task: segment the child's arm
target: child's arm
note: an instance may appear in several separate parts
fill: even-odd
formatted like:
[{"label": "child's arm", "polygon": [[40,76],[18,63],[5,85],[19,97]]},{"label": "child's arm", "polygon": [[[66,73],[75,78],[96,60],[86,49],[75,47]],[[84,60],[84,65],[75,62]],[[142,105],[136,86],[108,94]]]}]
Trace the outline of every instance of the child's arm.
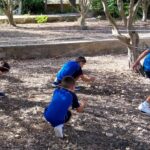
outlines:
[{"label": "child's arm", "polygon": [[86,82],[92,82],[96,79],[94,77],[90,77],[88,76],[83,74],[83,75],[80,76],[81,79]]},{"label": "child's arm", "polygon": [[139,65],[141,59],[145,57],[150,51],[148,48],[147,50],[146,50],[140,54],[140,55],[134,63],[132,67],[134,71],[135,70],[136,70],[138,65]]},{"label": "child's arm", "polygon": [[82,100],[80,103],[80,105],[77,109],[76,108],[77,112],[82,113],[84,109],[85,105],[86,107],[87,101],[86,100]]}]

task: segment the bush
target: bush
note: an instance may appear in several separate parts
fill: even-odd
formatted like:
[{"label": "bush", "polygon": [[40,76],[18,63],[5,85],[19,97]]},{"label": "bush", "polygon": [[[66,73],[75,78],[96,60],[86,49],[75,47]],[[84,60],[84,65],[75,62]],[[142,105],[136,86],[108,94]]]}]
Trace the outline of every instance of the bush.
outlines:
[{"label": "bush", "polygon": [[[91,6],[93,6],[91,8],[94,14],[94,16],[104,15],[103,8],[101,1],[102,0],[92,0]],[[116,0],[109,0],[108,4],[108,8],[110,13],[113,17],[119,17],[119,14],[117,6]]]},{"label": "bush", "polygon": [[44,0],[23,0],[23,14],[29,14],[27,13],[35,14],[39,14],[44,13]]},{"label": "bush", "polygon": [[118,18],[119,17],[119,13],[117,5],[117,1],[115,0],[109,0],[108,7],[110,13],[114,18]]},{"label": "bush", "polygon": [[[102,5],[101,0],[92,0],[91,8],[94,14],[94,16],[104,15],[102,14],[104,14],[103,10],[103,6]],[[115,0],[109,0],[108,3],[108,8],[111,15],[115,18],[119,18],[120,16],[119,11],[117,5],[117,1]],[[130,1],[128,0],[126,0],[124,3],[124,8],[126,16],[128,15],[129,5]],[[143,17],[142,16],[142,11],[141,6],[138,10],[137,14],[136,19],[139,18]]]},{"label": "bush", "polygon": [[42,16],[37,16],[35,19],[37,23],[46,23],[48,20],[48,16],[40,15]]},{"label": "bush", "polygon": [[91,7],[92,11],[94,16],[98,16],[102,14],[103,14],[103,7],[101,1],[102,0],[92,0]]}]

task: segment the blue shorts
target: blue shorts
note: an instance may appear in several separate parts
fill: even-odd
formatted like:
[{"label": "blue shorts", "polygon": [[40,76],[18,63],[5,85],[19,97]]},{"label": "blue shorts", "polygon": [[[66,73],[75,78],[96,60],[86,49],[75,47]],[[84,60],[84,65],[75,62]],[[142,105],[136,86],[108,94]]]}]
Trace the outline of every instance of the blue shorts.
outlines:
[{"label": "blue shorts", "polygon": [[59,126],[57,125],[63,124],[69,121],[72,115],[70,111],[68,109],[66,116],[65,116],[63,121],[57,121],[59,120],[56,121],[52,120],[52,121],[45,117],[48,115],[46,114],[47,108],[45,108],[44,113],[44,118],[54,127]]}]

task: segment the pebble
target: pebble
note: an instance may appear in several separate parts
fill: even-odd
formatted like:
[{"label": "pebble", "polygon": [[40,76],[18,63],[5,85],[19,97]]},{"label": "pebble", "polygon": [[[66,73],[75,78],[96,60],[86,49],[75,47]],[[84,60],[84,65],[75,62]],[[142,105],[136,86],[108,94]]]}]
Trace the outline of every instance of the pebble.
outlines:
[{"label": "pebble", "polygon": [[112,137],[114,135],[111,133],[106,133],[107,138],[108,137]]}]

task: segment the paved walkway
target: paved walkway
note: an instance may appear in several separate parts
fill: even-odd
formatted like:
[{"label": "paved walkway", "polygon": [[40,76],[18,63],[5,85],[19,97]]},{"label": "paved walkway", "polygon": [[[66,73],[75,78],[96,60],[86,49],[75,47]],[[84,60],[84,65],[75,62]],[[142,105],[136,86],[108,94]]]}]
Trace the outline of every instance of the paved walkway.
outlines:
[{"label": "paved walkway", "polygon": [[[18,27],[12,27],[8,25],[1,25],[0,28],[0,47],[10,46],[29,45],[35,45],[61,43],[77,42],[94,41],[98,41],[106,39],[116,39],[112,36],[111,31],[111,27],[107,21],[87,20],[87,24],[89,28],[89,30],[80,30],[77,22],[60,22],[41,24],[18,24]],[[144,25],[140,23],[137,27],[140,37],[145,39],[150,38],[150,27],[148,22],[146,25]],[[121,32],[126,33],[126,31],[122,28]]]}]

